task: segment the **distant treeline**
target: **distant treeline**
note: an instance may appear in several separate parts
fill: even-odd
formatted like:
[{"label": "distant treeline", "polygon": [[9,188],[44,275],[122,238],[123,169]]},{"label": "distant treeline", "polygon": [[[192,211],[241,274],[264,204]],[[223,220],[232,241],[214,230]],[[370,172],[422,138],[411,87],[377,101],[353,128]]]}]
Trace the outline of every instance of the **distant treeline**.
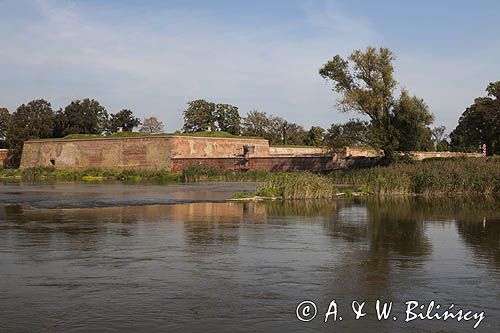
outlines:
[{"label": "distant treeline", "polygon": [[[230,133],[234,135],[255,136],[267,139],[274,145],[292,145],[325,146],[336,148],[347,146],[368,146],[383,150],[387,163],[397,159],[397,151],[433,150],[478,151],[481,144],[486,144],[488,155],[500,154],[500,81],[490,83],[487,88],[487,97],[479,97],[461,116],[457,126],[448,137],[444,126],[431,128],[434,117],[423,99],[411,95],[404,88],[396,95],[398,83],[393,76],[393,66],[394,56],[389,49],[368,47],[365,51],[355,50],[346,60],[338,54],[320,68],[319,74],[327,80],[333,82],[333,89],[338,95],[338,106],[342,112],[351,112],[363,116],[341,124],[332,124],[326,129],[320,126],[313,126],[306,130],[303,126],[279,117],[255,110],[248,112],[244,118],[240,116],[238,107],[230,104],[215,103],[201,99],[190,101],[183,113],[184,121],[182,131],[187,133],[213,131]],[[163,124],[153,116],[140,121],[129,108],[111,114],[95,99],[74,100],[63,109],[54,112],[49,101],[41,99],[22,104],[12,114],[5,108],[0,108],[0,148],[11,148],[10,164],[18,167],[24,141],[39,138],[57,138],[75,134],[88,134],[107,135],[122,131],[129,132],[136,128],[145,133],[163,133]]]}]

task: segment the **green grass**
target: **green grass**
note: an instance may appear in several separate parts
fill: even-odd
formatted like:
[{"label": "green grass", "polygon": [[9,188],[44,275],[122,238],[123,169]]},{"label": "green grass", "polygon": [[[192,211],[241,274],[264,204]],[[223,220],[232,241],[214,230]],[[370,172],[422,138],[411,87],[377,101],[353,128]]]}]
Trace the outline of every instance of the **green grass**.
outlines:
[{"label": "green grass", "polygon": [[181,136],[202,137],[225,138],[252,139],[263,139],[259,137],[245,136],[239,136],[231,134],[226,132],[218,131],[212,131],[210,132],[180,133],[154,133],[154,134],[134,132],[126,132],[116,133],[109,135],[85,134],[73,134],[60,138],[38,139],[33,139],[34,141],[59,140],[67,140],[90,139],[109,139],[118,138],[141,137],[150,137],[173,136]]},{"label": "green grass", "polygon": [[500,160],[496,158],[483,159],[479,158],[455,158],[445,159],[441,158],[406,164],[400,163],[387,166],[353,170],[341,170],[332,172],[329,177],[336,184],[350,184],[364,192],[382,195],[389,194],[449,195],[459,195],[476,194],[487,195],[500,194]]}]

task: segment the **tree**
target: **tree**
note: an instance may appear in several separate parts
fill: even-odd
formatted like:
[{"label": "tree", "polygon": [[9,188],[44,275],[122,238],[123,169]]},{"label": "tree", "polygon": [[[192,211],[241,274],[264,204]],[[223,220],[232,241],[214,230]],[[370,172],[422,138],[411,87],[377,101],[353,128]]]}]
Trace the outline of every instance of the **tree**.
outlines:
[{"label": "tree", "polygon": [[367,133],[368,123],[363,121],[355,120],[351,120],[343,124],[332,124],[325,134],[324,143],[327,147],[334,149],[338,149],[346,147],[352,147],[366,145],[368,141],[366,137]]},{"label": "tree", "polygon": [[246,117],[242,118],[241,129],[242,135],[247,136],[252,136],[261,137],[265,138],[268,134],[269,129],[270,125],[270,118],[266,112],[261,112],[254,110],[247,113]]},{"label": "tree", "polygon": [[160,121],[155,117],[148,117],[150,118],[145,118],[140,129],[139,128],[139,132],[144,133],[151,133],[149,134],[156,133],[160,133],[164,131],[164,127],[161,121]]},{"label": "tree", "polygon": [[431,151],[434,147],[432,140],[432,131],[428,126],[433,123],[434,118],[423,99],[418,98],[415,96],[411,97],[406,90],[403,90],[399,98],[394,105],[393,123],[397,132],[397,142],[398,140],[397,150],[406,152],[411,151]]},{"label": "tree", "polygon": [[454,129],[450,135],[452,149],[459,151],[477,151],[482,144],[487,144],[487,155],[500,154],[500,81],[489,84],[486,90],[488,95],[487,97],[482,97],[476,98],[473,104],[465,110],[459,119],[458,126]]},{"label": "tree", "polygon": [[102,134],[108,127],[109,120],[107,111],[104,107],[100,105],[98,101],[86,98],[87,99],[72,101],[69,105],[65,107],[64,111],[59,111],[56,117],[57,121],[57,134],[64,136],[70,134]]},{"label": "tree", "polygon": [[188,105],[187,109],[183,113],[184,117],[184,121],[183,132],[195,132],[204,131],[215,130],[215,115],[214,115],[216,106],[215,103],[209,102],[202,99],[197,99],[199,100],[194,100],[187,103]]},{"label": "tree", "polygon": [[133,112],[127,109],[123,109],[115,114],[111,114],[110,117],[108,132],[113,133],[117,132],[120,126],[124,132],[132,132],[134,127],[138,127],[141,123],[140,119],[133,116]]},{"label": "tree", "polygon": [[15,167],[19,167],[24,141],[37,138],[50,138],[53,132],[54,118],[54,113],[49,102],[42,99],[30,101],[28,104],[23,104],[17,108],[10,118],[9,122],[9,126],[6,133],[6,142],[11,151],[11,156],[10,163]]},{"label": "tree", "polygon": [[298,145],[303,144],[307,134],[303,127],[295,123],[291,123],[280,117],[272,116],[270,120],[269,128],[265,138],[269,140],[270,144],[287,145]]},{"label": "tree", "polygon": [[224,131],[234,135],[239,135],[241,130],[240,127],[240,116],[238,111],[238,107],[228,104],[217,104],[215,108],[214,119],[216,123],[216,130],[220,131]]},{"label": "tree", "polygon": [[445,151],[449,150],[449,146],[448,137],[445,133],[446,131],[446,127],[444,126],[439,126],[432,129],[432,139],[436,151]]},{"label": "tree", "polygon": [[4,148],[5,146],[5,138],[8,127],[9,121],[11,116],[7,108],[1,108],[0,106],[0,148]]},{"label": "tree", "polygon": [[[397,157],[395,153],[400,146],[401,135],[409,134],[397,128],[398,125],[407,124],[408,118],[412,121],[423,121],[427,118],[412,113],[423,106],[414,98],[409,98],[404,90],[398,100],[393,96],[398,83],[393,77],[394,69],[392,63],[395,58],[393,54],[389,49],[368,47],[365,51],[356,50],[345,60],[338,54],[323,66],[318,73],[324,78],[334,82],[333,90],[340,94],[338,104],[342,112],[355,112],[368,117],[369,121],[367,136],[368,141],[372,147],[383,149],[385,161],[391,162]],[[408,117],[398,117],[398,113],[405,110],[409,113]],[[413,125],[417,128],[421,128],[425,124],[419,123]],[[410,146],[407,142],[401,145],[405,148]]]},{"label": "tree", "polygon": [[308,132],[307,135],[306,139],[304,141],[305,144],[309,146],[314,146],[318,147],[322,145],[323,143],[325,131],[322,127],[316,126],[312,126]]}]

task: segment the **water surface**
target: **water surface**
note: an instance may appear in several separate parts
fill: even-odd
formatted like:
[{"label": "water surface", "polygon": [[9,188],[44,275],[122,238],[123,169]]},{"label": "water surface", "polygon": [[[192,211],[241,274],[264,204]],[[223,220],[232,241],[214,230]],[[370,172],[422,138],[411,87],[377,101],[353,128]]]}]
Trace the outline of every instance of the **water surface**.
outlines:
[{"label": "water surface", "polygon": [[[214,183],[185,186],[97,185],[0,185],[0,332],[7,332],[175,331],[190,332],[295,332],[302,331],[379,332],[470,332],[474,322],[413,321],[404,323],[404,303],[408,300],[427,302],[434,300],[447,308],[452,302],[458,307],[485,312],[486,318],[476,331],[496,332],[500,324],[500,202],[492,199],[452,199],[426,200],[419,198],[340,200],[325,202],[300,202],[238,203],[221,201],[235,191],[250,190],[252,185]],[[303,300],[312,300],[318,305],[318,316],[309,323],[298,322],[294,309]],[[394,314],[399,320],[377,321],[373,308],[376,299],[394,302]],[[323,323],[322,319],[332,298],[338,303],[344,321]],[[368,313],[365,318],[355,321],[350,306],[352,300],[366,301]]]}]

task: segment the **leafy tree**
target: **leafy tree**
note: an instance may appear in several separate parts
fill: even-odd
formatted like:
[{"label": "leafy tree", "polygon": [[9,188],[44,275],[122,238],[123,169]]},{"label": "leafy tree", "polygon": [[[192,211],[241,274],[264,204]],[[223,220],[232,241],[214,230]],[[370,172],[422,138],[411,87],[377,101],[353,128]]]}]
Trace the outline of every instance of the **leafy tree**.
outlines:
[{"label": "leafy tree", "polygon": [[[412,126],[419,129],[426,126],[425,119],[421,113],[423,105],[415,98],[410,98],[404,90],[398,100],[394,96],[397,83],[393,76],[394,70],[392,63],[395,59],[393,54],[389,49],[368,47],[365,51],[356,50],[345,60],[338,54],[318,71],[323,78],[334,81],[334,91],[340,94],[338,104],[343,112],[355,112],[368,117],[369,123],[366,136],[370,145],[383,150],[386,161],[393,161],[397,156],[396,151],[401,147],[405,149],[416,145],[408,143],[415,138],[400,138],[409,133],[396,126],[408,125],[414,121],[420,122]],[[398,116],[403,111],[408,114]]]},{"label": "leafy tree", "polygon": [[318,147],[322,145],[323,143],[325,131],[322,127],[316,126],[312,126],[308,132],[307,135],[306,139],[304,141],[305,144],[309,146],[314,146]]},{"label": "leafy tree", "polygon": [[57,117],[57,133],[63,136],[70,134],[102,134],[108,126],[109,119],[108,118],[108,114],[105,108],[99,104],[99,102],[95,100],[86,98],[87,99],[73,101],[62,111],[58,112]]},{"label": "leafy tree", "polygon": [[138,127],[141,123],[140,119],[133,116],[133,112],[127,109],[123,109],[115,114],[110,115],[109,127],[108,132],[113,133],[117,132],[120,126],[124,132],[132,132],[134,127]]},{"label": "leafy tree", "polygon": [[215,108],[214,117],[213,117],[217,124],[217,128],[216,129],[220,131],[224,131],[230,133],[234,135],[239,135],[241,130],[240,127],[240,116],[238,111],[238,107],[228,104],[217,104]]},{"label": "leafy tree", "polygon": [[500,81],[489,84],[486,90],[489,96],[476,98],[473,104],[464,111],[459,120],[458,126],[454,129],[450,135],[451,142],[451,146],[454,150],[463,151],[477,151],[481,144],[487,144],[487,155],[500,154]]},{"label": "leafy tree", "polygon": [[149,134],[156,133],[160,133],[164,131],[164,127],[161,121],[160,121],[155,117],[148,117],[150,118],[145,118],[140,129],[139,128],[139,132],[144,133],[151,133]]},{"label": "leafy tree", "polygon": [[242,135],[247,136],[254,136],[266,138],[268,136],[268,132],[270,128],[271,121],[269,117],[266,112],[261,112],[254,110],[247,113],[246,117],[242,118],[241,127]]},{"label": "leafy tree", "polygon": [[187,109],[183,113],[184,117],[184,121],[183,132],[197,132],[202,131],[215,130],[215,110],[216,104],[202,99],[197,99],[199,100],[194,100],[187,103],[188,105]]},{"label": "leafy tree", "polygon": [[394,105],[394,110],[393,123],[396,129],[398,142],[397,149],[400,151],[429,151],[433,149],[434,145],[432,141],[432,132],[428,125],[432,124],[434,119],[433,115],[429,112],[428,107],[424,101],[415,96],[410,97],[407,91],[403,90],[399,98]]},{"label": "leafy tree", "polygon": [[54,118],[54,113],[49,102],[42,99],[30,101],[28,104],[23,104],[17,108],[10,118],[9,122],[9,126],[6,133],[6,142],[11,151],[10,163],[15,167],[19,167],[24,141],[37,138],[50,138],[53,132]]},{"label": "leafy tree", "polygon": [[351,146],[350,147],[366,145],[368,141],[366,137],[369,124],[365,122],[357,120],[351,120],[343,124],[332,124],[325,134],[324,143],[327,147],[334,149],[338,149]]},{"label": "leafy tree", "polygon": [[303,144],[306,138],[307,134],[303,127],[295,123],[291,123],[280,117],[274,116],[270,118],[270,124],[266,139],[269,139],[270,144],[287,145],[299,145]]},{"label": "leafy tree", "polygon": [[6,144],[5,143],[5,138],[8,127],[10,116],[11,116],[7,108],[1,108],[0,106],[0,148],[4,148]]},{"label": "leafy tree", "polygon": [[449,150],[449,146],[448,137],[445,133],[446,131],[446,127],[444,126],[439,126],[432,129],[432,139],[436,151],[445,151]]}]

